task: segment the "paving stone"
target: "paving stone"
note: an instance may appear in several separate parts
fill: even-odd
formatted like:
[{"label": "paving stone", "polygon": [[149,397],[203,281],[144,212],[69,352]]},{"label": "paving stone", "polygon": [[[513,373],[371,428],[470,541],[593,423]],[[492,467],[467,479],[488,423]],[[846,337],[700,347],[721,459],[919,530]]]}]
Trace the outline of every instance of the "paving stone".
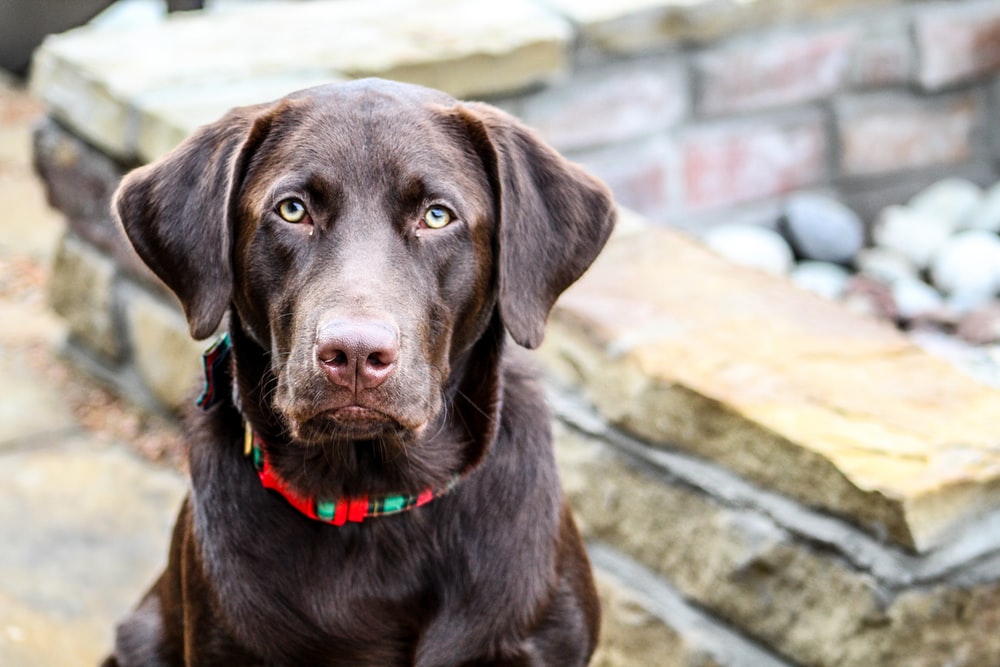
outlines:
[{"label": "paving stone", "polygon": [[[974,578],[963,579],[961,571],[927,584],[891,588],[867,567],[855,567],[837,551],[839,543],[822,544],[775,522],[773,516],[751,510],[742,500],[713,497],[699,490],[700,479],[678,479],[669,473],[657,474],[651,468],[570,427],[557,429],[557,451],[565,488],[586,538],[612,545],[673,584],[684,597],[782,655],[793,664],[820,667],[867,667],[877,665],[936,667],[944,664],[967,667],[994,664],[1000,653],[1000,638],[991,630],[1000,593],[995,558]],[[744,653],[726,664],[760,666],[768,663]],[[974,571],[974,560],[964,566]]]},{"label": "paving stone", "polygon": [[173,518],[186,485],[178,474],[146,464],[123,446],[108,446],[83,438],[58,443],[53,441],[0,454],[0,540],[5,546],[0,552],[0,665],[94,665],[110,647],[114,623],[134,604],[164,563]]},{"label": "paving stone", "polygon": [[[469,3],[456,0],[376,0],[330,0],[299,4],[293,10],[282,4],[265,4],[223,13],[179,13],[156,24],[124,30],[87,26],[47,40],[35,56],[31,83],[58,117],[90,141],[113,155],[129,159],[137,154],[141,134],[145,153],[159,153],[165,144],[153,126],[161,116],[176,124],[177,98],[186,89],[227,81],[237,88],[258,79],[382,76],[441,88],[457,96],[500,94],[546,80],[564,70],[572,30],[564,20],[526,0]],[[142,99],[167,94],[163,111]]]},{"label": "paving stone", "polygon": [[718,462],[763,485],[856,522],[874,533],[921,552],[936,547],[980,513],[1000,506],[1000,451],[996,446],[996,424],[1000,422],[1000,393],[967,377],[946,362],[928,356],[895,330],[851,313],[840,306],[793,288],[784,280],[732,266],[680,234],[664,229],[650,229],[615,239],[585,276],[562,297],[551,319],[544,352],[553,366],[584,386],[587,395],[605,418],[659,446],[680,447]]},{"label": "paving stone", "polygon": [[[93,618],[75,619],[71,621],[56,619],[25,605],[19,600],[11,598],[0,592],[0,664],[22,667],[49,667],[56,665],[63,667],[93,667],[107,652],[111,644],[111,626],[100,626],[100,619]],[[13,576],[24,576],[19,572]]]},{"label": "paving stone", "polygon": [[21,443],[29,443],[39,437],[64,432],[76,426],[76,421],[62,397],[28,365],[16,357],[12,348],[7,348],[5,344],[0,344],[0,392],[0,453],[9,445]]}]

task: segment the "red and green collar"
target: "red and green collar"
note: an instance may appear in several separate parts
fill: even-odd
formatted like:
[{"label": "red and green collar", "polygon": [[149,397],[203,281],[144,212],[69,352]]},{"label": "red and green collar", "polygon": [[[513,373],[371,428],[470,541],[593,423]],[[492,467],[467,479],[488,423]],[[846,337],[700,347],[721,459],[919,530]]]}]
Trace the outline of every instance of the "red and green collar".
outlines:
[{"label": "red and green collar", "polygon": [[[314,498],[297,493],[276,473],[270,463],[265,444],[253,430],[249,423],[244,420],[245,427],[244,446],[244,455],[251,457],[263,487],[275,491],[301,513],[312,519],[337,526],[341,526],[348,522],[360,523],[367,518],[386,516],[405,512],[424,505],[448,493],[457,485],[462,475],[456,474],[446,486],[438,489],[428,488],[415,495],[402,494],[373,497]],[[231,339],[226,332],[203,355],[205,385],[197,405],[206,410],[222,401],[226,384],[230,382]]]},{"label": "red and green collar", "polygon": [[302,495],[292,490],[274,470],[270,463],[265,444],[247,423],[245,430],[244,450],[246,455],[251,456],[262,485],[266,488],[275,491],[300,512],[312,519],[337,526],[341,526],[348,522],[360,523],[368,518],[386,516],[401,513],[427,504],[433,500],[450,492],[462,477],[457,473],[445,487],[438,489],[428,488],[415,495],[390,495],[379,497],[345,497],[337,499],[322,499]]}]

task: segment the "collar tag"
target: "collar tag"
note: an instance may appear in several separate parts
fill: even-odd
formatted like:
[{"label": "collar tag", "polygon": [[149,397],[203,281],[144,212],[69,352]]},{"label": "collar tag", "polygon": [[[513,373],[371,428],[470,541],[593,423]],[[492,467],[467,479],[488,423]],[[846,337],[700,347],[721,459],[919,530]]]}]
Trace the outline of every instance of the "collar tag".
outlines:
[{"label": "collar tag", "polygon": [[225,389],[229,379],[226,369],[231,353],[232,344],[228,333],[224,333],[203,353],[202,360],[205,383],[201,394],[195,403],[204,410],[209,409],[220,402],[226,393]]}]

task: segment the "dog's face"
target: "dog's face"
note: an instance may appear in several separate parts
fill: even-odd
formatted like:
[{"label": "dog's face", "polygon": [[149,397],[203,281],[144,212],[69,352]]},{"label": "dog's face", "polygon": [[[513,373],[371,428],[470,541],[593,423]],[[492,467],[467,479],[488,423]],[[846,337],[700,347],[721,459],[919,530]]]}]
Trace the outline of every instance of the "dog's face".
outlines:
[{"label": "dog's face", "polygon": [[234,301],[250,334],[270,352],[276,383],[274,402],[297,440],[319,443],[333,435],[367,439],[388,430],[421,433],[439,413],[451,364],[483,331],[495,291],[492,238],[495,225],[489,182],[480,160],[469,143],[454,140],[462,121],[425,104],[403,105],[379,92],[354,88],[323,101],[312,96],[289,102],[267,120],[267,134],[253,150],[236,202],[233,261]]},{"label": "dog's face", "polygon": [[470,350],[499,318],[517,342],[530,347],[539,344],[547,314],[558,294],[582,273],[603,245],[614,221],[610,199],[604,187],[550,150],[512,118],[486,105],[461,105],[445,95],[419,87],[376,81],[364,81],[303,91],[276,103],[240,109],[201,131],[167,157],[128,176],[116,196],[118,214],[141,257],[180,298],[196,338],[210,334],[230,306],[244,331],[268,356],[272,385],[264,395],[293,439],[306,444],[379,438],[391,433],[404,443],[419,441],[438,421]]}]

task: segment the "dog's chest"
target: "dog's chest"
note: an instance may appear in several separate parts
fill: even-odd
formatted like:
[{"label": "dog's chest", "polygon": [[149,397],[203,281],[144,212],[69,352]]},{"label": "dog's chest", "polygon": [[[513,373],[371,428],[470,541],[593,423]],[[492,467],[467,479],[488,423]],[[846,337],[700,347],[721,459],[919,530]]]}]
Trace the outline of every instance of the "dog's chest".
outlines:
[{"label": "dog's chest", "polygon": [[210,578],[218,583],[219,603],[231,626],[244,635],[237,639],[266,655],[270,638],[279,639],[284,658],[295,644],[305,655],[315,646],[328,647],[335,655],[372,641],[402,655],[411,649],[436,605],[425,572],[435,567],[426,548],[418,542],[400,543],[385,526],[350,526],[342,527],[305,525],[296,520],[250,539],[238,531],[223,531],[204,537],[206,549],[216,552],[207,558]]}]

